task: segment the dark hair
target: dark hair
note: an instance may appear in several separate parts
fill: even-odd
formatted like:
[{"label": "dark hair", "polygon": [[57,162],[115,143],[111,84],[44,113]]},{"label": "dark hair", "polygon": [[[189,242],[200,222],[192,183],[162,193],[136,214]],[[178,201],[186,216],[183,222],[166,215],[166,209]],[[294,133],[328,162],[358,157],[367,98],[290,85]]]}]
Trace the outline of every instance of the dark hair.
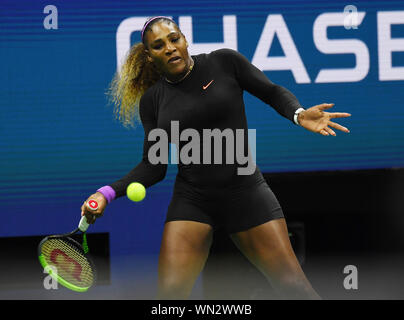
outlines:
[{"label": "dark hair", "polygon": [[151,30],[152,25],[156,23],[156,22],[165,21],[172,23],[176,25],[176,24],[171,18],[163,16],[154,16],[156,17],[149,18],[145,23],[142,29],[141,34],[141,38],[142,42],[146,47],[145,38],[146,32],[149,30]]}]

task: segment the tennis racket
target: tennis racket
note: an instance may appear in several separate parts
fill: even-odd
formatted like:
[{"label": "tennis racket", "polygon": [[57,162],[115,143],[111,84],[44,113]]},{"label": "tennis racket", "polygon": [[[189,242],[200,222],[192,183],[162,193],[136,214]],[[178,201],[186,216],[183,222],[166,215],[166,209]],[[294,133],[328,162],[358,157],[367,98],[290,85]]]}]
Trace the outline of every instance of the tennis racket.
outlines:
[{"label": "tennis racket", "polygon": [[[87,244],[86,233],[89,225],[84,215],[79,222],[78,228],[69,233],[60,235],[51,235],[44,238],[38,245],[38,255],[40,263],[48,274],[59,283],[69,289],[78,292],[84,292],[94,285],[96,276],[94,264],[88,254],[89,249]],[[82,233],[82,245],[71,237],[80,232]],[[90,200],[95,202],[88,203],[89,208],[96,210],[97,204],[94,200]]]}]

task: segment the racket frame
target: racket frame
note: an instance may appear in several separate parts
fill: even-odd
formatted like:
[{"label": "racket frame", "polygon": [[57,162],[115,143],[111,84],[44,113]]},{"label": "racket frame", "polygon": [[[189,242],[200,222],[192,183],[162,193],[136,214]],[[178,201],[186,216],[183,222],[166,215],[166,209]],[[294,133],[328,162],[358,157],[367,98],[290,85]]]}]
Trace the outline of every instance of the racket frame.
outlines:
[{"label": "racket frame", "polygon": [[[78,228],[73,231],[69,233],[65,234],[55,235],[50,235],[41,240],[38,246],[37,252],[38,258],[40,263],[44,269],[52,278],[65,287],[73,291],[80,292],[85,292],[96,283],[96,271],[95,266],[89,253],[85,253],[83,248],[81,244],[71,237],[79,232],[80,232],[84,235],[85,233]],[[50,265],[46,261],[42,253],[42,247],[45,242],[50,239],[67,239],[80,249],[87,260],[92,270],[93,276],[93,284],[88,287],[80,287],[70,283],[58,274],[54,274],[52,268],[46,268]]]}]

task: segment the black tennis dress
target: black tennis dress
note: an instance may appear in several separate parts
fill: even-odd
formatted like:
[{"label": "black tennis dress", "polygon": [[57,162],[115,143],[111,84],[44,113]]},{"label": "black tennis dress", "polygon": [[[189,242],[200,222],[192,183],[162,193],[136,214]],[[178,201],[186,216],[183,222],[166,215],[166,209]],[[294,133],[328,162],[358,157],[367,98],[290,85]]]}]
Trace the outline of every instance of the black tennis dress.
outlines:
[{"label": "black tennis dress", "polygon": [[[132,182],[141,182],[146,188],[162,180],[166,174],[168,159],[157,164],[150,157],[149,150],[155,151],[157,141],[164,141],[158,138],[148,139],[153,129],[163,129],[170,142],[175,144],[178,151],[178,171],[170,204],[167,213],[166,222],[177,220],[189,220],[210,224],[214,229],[223,228],[229,233],[240,232],[274,219],[283,218],[283,213],[278,201],[255,164],[252,170],[246,170],[251,164],[251,156],[248,163],[237,158],[236,152],[240,153],[241,145],[244,156],[248,156],[248,132],[243,95],[245,90],[270,105],[281,115],[293,122],[294,113],[301,106],[295,96],[288,90],[271,82],[265,75],[238,52],[230,49],[220,49],[210,53],[193,56],[194,66],[189,75],[179,83],[171,84],[163,78],[147,90],[140,100],[140,117],[144,128],[145,136],[142,161],[125,176],[110,185],[118,197],[126,195],[126,188]],[[223,133],[222,145],[216,143],[212,137],[210,147],[203,134],[207,132]],[[193,140],[192,149],[190,133],[200,137],[198,148],[195,147],[198,140]],[[173,123],[180,134],[178,139],[173,130]],[[162,148],[161,153],[152,153],[160,156],[166,153]],[[240,168],[246,168],[242,175]]]}]

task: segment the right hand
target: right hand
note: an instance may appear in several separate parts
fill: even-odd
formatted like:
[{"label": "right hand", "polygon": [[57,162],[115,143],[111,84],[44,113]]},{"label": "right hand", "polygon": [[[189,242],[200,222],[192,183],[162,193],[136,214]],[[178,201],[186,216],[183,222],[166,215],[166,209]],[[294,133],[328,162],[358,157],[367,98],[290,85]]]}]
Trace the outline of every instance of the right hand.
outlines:
[{"label": "right hand", "polygon": [[[89,224],[93,224],[97,218],[101,217],[108,203],[106,199],[102,193],[98,192],[95,192],[97,193],[91,195],[83,204],[81,207],[81,216],[86,216],[86,219]],[[97,210],[93,210],[89,208],[87,204],[89,200],[94,200],[98,202],[98,206]]]}]

